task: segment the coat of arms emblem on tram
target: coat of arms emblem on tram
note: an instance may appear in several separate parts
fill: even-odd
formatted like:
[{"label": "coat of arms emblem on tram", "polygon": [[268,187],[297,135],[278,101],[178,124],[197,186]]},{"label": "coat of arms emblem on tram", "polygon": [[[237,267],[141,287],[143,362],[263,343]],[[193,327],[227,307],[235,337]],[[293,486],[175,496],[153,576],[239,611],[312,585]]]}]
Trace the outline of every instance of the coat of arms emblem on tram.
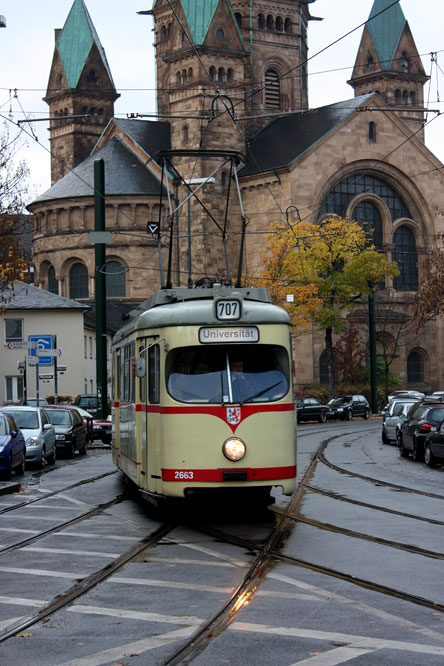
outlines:
[{"label": "coat of arms emblem on tram", "polygon": [[226,413],[227,422],[231,425],[236,425],[240,423],[241,417],[241,408],[239,407],[231,407],[226,409],[227,415]]}]

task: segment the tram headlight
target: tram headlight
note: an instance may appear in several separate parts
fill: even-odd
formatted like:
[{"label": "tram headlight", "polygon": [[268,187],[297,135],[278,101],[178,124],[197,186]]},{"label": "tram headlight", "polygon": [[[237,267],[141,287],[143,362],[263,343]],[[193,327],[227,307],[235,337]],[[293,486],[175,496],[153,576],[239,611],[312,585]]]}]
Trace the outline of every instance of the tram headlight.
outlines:
[{"label": "tram headlight", "polygon": [[246,450],[245,443],[241,439],[234,437],[226,440],[223,446],[223,452],[226,458],[232,461],[237,461],[241,459],[245,456]]}]

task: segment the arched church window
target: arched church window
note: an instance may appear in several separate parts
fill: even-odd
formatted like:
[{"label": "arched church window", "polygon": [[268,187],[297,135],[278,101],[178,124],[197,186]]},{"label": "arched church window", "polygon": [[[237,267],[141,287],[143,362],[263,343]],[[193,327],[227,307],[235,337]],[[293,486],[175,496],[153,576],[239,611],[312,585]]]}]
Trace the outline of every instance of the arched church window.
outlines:
[{"label": "arched church window", "polygon": [[78,262],[72,265],[69,272],[69,297],[72,299],[80,299],[89,297],[88,280],[88,274],[86,266],[82,263]]},{"label": "arched church window", "polygon": [[260,13],[258,16],[258,29],[261,30],[265,30],[265,19],[264,14]]},{"label": "arched church window", "polygon": [[231,68],[230,67],[227,71],[227,83],[231,83],[233,81],[234,77],[234,70]]},{"label": "arched church window", "polygon": [[409,94],[407,90],[404,90],[402,94],[402,102],[404,105],[408,105],[409,103]]},{"label": "arched church window", "polygon": [[399,271],[399,275],[395,276],[393,282],[394,289],[397,291],[417,291],[418,287],[418,278],[417,255],[416,242],[413,232],[406,226],[401,226],[396,231],[393,238],[395,248],[392,254],[392,258],[397,264]]},{"label": "arched church window", "polygon": [[184,144],[187,144],[189,139],[189,129],[187,125],[184,125],[182,129],[182,140]]},{"label": "arched church window", "polygon": [[209,70],[209,75],[211,80],[214,81],[216,77],[216,68],[213,66],[211,66]]},{"label": "arched church window", "polygon": [[374,245],[377,250],[382,250],[382,219],[378,209],[371,201],[360,201],[352,212],[351,217],[358,222],[363,227],[366,232],[367,237]]},{"label": "arched church window", "polygon": [[266,29],[270,31],[273,31],[274,29],[274,21],[273,16],[269,14],[266,19]]},{"label": "arched church window", "polygon": [[281,32],[283,31],[283,20],[281,16],[277,16],[276,18],[275,27],[276,31]]},{"label": "arched church window", "polygon": [[216,36],[219,41],[223,41],[225,39],[225,35],[224,31],[220,28],[216,30]]},{"label": "arched church window", "polygon": [[225,79],[225,71],[223,67],[220,67],[218,70],[218,81],[219,83],[223,83]]},{"label": "arched church window", "polygon": [[372,142],[376,142],[376,123],[372,121],[369,124],[368,131],[369,141]]},{"label": "arched church window", "polygon": [[285,33],[290,34],[292,33],[292,22],[290,18],[286,18],[284,24],[284,29]]},{"label": "arched church window", "polygon": [[221,174],[221,184],[222,188],[225,188],[227,183],[227,173],[224,169]]},{"label": "arched church window", "polygon": [[369,55],[367,61],[367,68],[372,69],[370,68],[374,68],[375,65],[373,56],[371,55]]},{"label": "arched church window", "polygon": [[407,358],[407,382],[410,384],[420,384],[424,383],[424,360],[422,354],[418,351],[415,350],[410,352]]},{"label": "arched church window", "polygon": [[405,51],[404,51],[398,61],[399,66],[401,70],[401,71],[408,72],[410,71],[410,62]]},{"label": "arched church window", "polygon": [[126,296],[126,272],[124,267],[119,261],[110,261],[106,263],[106,296],[109,298],[121,298]]},{"label": "arched church window", "polygon": [[413,90],[410,94],[410,104],[412,105],[416,105],[416,95],[414,91]]},{"label": "arched church window", "polygon": [[59,77],[59,84],[62,88],[64,81],[64,79],[63,74],[60,74]]},{"label": "arched church window", "polygon": [[93,85],[98,85],[99,83],[99,81],[96,70],[92,69],[91,69],[88,74],[87,79],[88,83],[95,84]]},{"label": "arched church window", "polygon": [[181,73],[182,72],[178,71],[176,73],[176,85],[179,86],[180,86],[182,81]]},{"label": "arched church window", "polygon": [[193,83],[193,69],[190,67],[188,70],[188,82],[189,84]]},{"label": "arched church window", "polygon": [[346,215],[347,208],[354,197],[365,192],[373,193],[385,202],[391,214],[392,221],[401,218],[413,218],[409,210],[403,200],[395,190],[383,180],[368,173],[361,173],[357,173],[347,177],[337,183],[330,191],[322,203],[319,215],[321,218],[329,214],[336,214],[343,217]]},{"label": "arched church window", "polygon": [[48,291],[51,293],[58,295],[58,280],[56,279],[56,275],[54,266],[50,265],[48,269]]},{"label": "arched church window", "polygon": [[395,104],[400,106],[402,97],[401,92],[399,89],[396,89],[395,92]]},{"label": "arched church window", "polygon": [[240,29],[242,28],[242,14],[239,12],[235,12],[235,17],[237,24]]},{"label": "arched church window", "polygon": [[182,84],[185,85],[187,84],[187,71],[185,68],[182,72]]},{"label": "arched church window", "polygon": [[265,107],[271,108],[280,109],[280,81],[278,73],[273,69],[268,69],[265,74]]},{"label": "arched church window", "polygon": [[165,42],[167,38],[167,29],[165,25],[162,25],[160,33],[160,40],[161,42]]}]

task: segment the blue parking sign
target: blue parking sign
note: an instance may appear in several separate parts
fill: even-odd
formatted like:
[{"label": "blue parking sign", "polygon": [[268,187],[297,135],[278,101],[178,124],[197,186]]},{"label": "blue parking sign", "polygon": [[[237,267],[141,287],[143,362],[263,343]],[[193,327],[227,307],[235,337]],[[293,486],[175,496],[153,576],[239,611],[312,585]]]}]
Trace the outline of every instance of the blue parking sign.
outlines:
[{"label": "blue parking sign", "polygon": [[[53,343],[54,335],[28,335],[28,341],[37,343],[37,349],[47,349],[53,349]],[[39,366],[53,366],[53,356],[39,356]],[[35,349],[29,349],[29,356],[33,356],[37,357],[37,350]]]}]

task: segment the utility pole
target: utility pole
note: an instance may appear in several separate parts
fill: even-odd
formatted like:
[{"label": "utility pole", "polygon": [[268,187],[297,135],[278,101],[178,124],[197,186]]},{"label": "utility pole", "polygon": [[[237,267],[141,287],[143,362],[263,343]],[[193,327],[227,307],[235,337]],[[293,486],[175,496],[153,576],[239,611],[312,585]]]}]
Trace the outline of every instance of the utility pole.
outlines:
[{"label": "utility pole", "polygon": [[377,382],[376,363],[377,359],[376,354],[376,336],[375,313],[375,296],[373,291],[371,291],[368,298],[369,308],[369,340],[370,362],[370,373],[371,395],[371,405],[372,413],[374,414],[378,413],[378,403]]},{"label": "utility pole", "polygon": [[94,186],[95,218],[95,287],[96,309],[96,379],[99,417],[106,418],[108,414],[107,383],[107,350],[106,327],[106,262],[105,227],[105,187],[104,160],[94,160]]}]

